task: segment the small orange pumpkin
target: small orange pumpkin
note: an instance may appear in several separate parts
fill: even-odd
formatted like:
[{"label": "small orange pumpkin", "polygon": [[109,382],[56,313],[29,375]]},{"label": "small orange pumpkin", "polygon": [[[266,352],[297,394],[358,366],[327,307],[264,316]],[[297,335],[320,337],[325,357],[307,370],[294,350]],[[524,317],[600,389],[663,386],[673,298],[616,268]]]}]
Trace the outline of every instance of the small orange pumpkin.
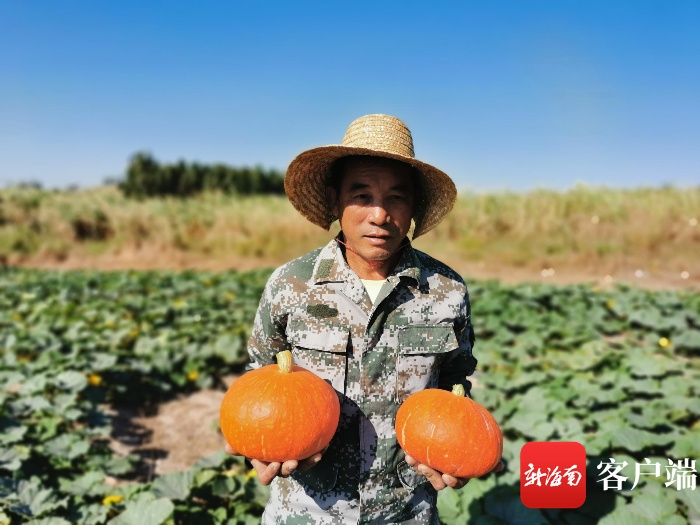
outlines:
[{"label": "small orange pumpkin", "polygon": [[220,427],[225,438],[234,450],[246,457],[266,462],[280,462],[305,459],[322,450],[331,441],[339,422],[340,406],[337,394],[331,386],[312,372],[293,364],[292,354],[289,350],[277,354],[278,363],[269,365],[247,372],[234,382],[224,396],[220,410]]},{"label": "small orange pumpkin", "polygon": [[452,392],[440,389],[427,389],[410,395],[397,411],[395,428],[398,441],[403,450],[419,462],[441,472],[460,478],[468,478],[479,477],[493,470],[501,459],[503,443],[501,430],[492,415],[482,406],[466,396],[463,385],[454,385]]}]

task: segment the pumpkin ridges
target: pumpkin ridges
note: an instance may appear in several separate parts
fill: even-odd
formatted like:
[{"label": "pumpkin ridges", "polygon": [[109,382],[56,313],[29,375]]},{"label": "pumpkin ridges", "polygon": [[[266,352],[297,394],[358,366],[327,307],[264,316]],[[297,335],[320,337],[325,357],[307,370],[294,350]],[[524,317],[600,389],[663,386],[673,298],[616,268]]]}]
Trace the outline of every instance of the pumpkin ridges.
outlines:
[{"label": "pumpkin ridges", "polygon": [[[476,470],[485,470],[489,471],[496,465],[494,464],[489,467],[489,463],[488,458],[480,448],[480,443],[476,442],[469,443],[468,452],[463,459],[458,465],[455,465],[455,472],[460,472],[469,473],[472,478],[472,473]],[[484,426],[488,432],[492,427],[485,412],[474,405],[470,407],[470,412],[474,415],[471,417],[479,418],[484,424]],[[474,462],[469,468],[465,468],[470,458],[471,457],[477,457],[480,459]]]},{"label": "pumpkin ridges", "polygon": [[[487,473],[494,469],[500,460],[502,453],[502,437],[497,442],[497,446],[494,450],[490,450],[490,454],[482,454],[481,457],[483,468]],[[481,417],[487,429],[487,433],[496,432],[501,436],[499,427],[492,415],[482,406],[474,402],[473,405],[474,409]],[[479,446],[475,442],[474,447]]]},{"label": "pumpkin ridges", "polygon": [[[404,450],[418,461],[439,471],[459,477],[478,477],[490,471],[497,465],[502,453],[502,438],[498,425],[488,411],[469,398],[452,395],[447,391],[435,389],[428,389],[409,396],[399,409],[396,420],[397,439]],[[467,436],[473,434],[474,439],[457,438],[453,436]]]},{"label": "pumpkin ridges", "polygon": [[[308,457],[324,447],[320,442],[324,440],[327,432],[324,432],[318,421],[311,417],[306,417],[310,414],[317,414],[325,408],[319,405],[321,398],[317,394],[319,390],[318,385],[313,385],[313,388],[309,388],[309,394],[307,402],[302,403],[298,397],[294,397],[294,402],[299,410],[305,412],[304,416],[298,417],[294,420],[295,428],[291,430],[296,434],[300,432],[309,437],[317,436],[316,440],[311,443],[304,450],[309,452],[302,453]],[[292,396],[295,393],[289,392],[288,395]]]},{"label": "pumpkin ridges", "polygon": [[337,431],[340,409],[337,393],[323,380],[308,370],[294,365],[291,372],[281,372],[276,365],[268,365],[248,372],[231,385],[222,402],[220,416],[222,432],[233,448],[244,456],[265,461],[280,461],[304,459],[323,449]]},{"label": "pumpkin ridges", "polygon": [[[294,409],[304,414],[294,419],[294,427],[288,430],[295,434],[300,434],[311,437],[318,435],[318,439],[304,448],[296,454],[308,457],[324,447],[321,446],[316,447],[315,443],[321,438],[325,438],[325,434],[322,427],[319,425],[319,421],[310,416],[320,413],[323,407],[319,406],[320,399],[318,385],[313,385],[309,390],[308,400],[302,402],[301,398],[287,388],[284,395],[289,396],[295,406]],[[294,448],[291,440],[286,440],[287,447],[288,451]],[[297,367],[296,373],[301,371],[308,373],[304,368]],[[285,382],[283,386],[287,387],[291,386],[292,382]]]}]

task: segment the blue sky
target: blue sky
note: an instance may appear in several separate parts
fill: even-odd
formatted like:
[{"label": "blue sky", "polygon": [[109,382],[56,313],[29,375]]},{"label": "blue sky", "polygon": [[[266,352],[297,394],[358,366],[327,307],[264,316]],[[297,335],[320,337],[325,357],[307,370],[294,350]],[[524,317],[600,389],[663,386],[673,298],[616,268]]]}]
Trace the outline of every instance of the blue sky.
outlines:
[{"label": "blue sky", "polygon": [[183,160],[239,166],[259,164],[284,170],[295,155],[308,148],[340,142],[349,122],[369,112],[397,115],[412,129],[417,157],[450,173],[460,189],[482,191],[546,188],[565,190],[579,183],[616,187],[700,184],[700,1],[513,1],[235,2],[0,0],[0,185],[22,181],[40,181],[47,187],[92,186],[123,173],[132,153],[149,150],[160,162]]}]

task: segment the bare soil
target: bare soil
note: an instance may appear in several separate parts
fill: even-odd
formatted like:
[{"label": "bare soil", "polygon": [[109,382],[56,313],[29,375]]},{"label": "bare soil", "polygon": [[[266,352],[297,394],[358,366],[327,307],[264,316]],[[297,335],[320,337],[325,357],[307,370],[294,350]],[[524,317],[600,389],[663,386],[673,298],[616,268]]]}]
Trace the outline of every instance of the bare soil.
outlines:
[{"label": "bare soil", "polygon": [[[110,448],[119,455],[133,454],[139,456],[143,463],[143,470],[139,477],[144,480],[150,480],[157,475],[186,470],[198,460],[223,449],[225,441],[218,429],[219,411],[225,390],[206,389],[188,396],[179,398],[160,405],[157,412],[152,415],[139,414],[138,410],[128,409],[107,410],[113,419],[113,432],[110,443]],[[227,389],[235,380],[236,374],[223,378]]]},{"label": "bare soil", "polygon": [[[651,290],[681,290],[686,289],[700,291],[700,260],[688,265],[688,271],[685,275],[671,264],[667,267],[652,267],[645,261],[627,261],[624,265],[617,263],[609,263],[603,266],[589,266],[574,262],[555,268],[541,268],[533,266],[512,266],[493,261],[472,262],[446,255],[439,258],[469,280],[498,280],[507,284],[530,283],[547,283],[562,285],[585,283],[604,288],[622,283]],[[274,268],[285,262],[273,259],[249,258],[233,255],[221,257],[209,257],[200,253],[174,251],[166,253],[157,249],[145,247],[137,250],[123,250],[119,253],[88,257],[70,256],[61,260],[43,257],[9,261],[10,265],[41,269],[118,271],[123,270],[197,270],[218,272],[232,270],[245,271],[265,267]]]}]

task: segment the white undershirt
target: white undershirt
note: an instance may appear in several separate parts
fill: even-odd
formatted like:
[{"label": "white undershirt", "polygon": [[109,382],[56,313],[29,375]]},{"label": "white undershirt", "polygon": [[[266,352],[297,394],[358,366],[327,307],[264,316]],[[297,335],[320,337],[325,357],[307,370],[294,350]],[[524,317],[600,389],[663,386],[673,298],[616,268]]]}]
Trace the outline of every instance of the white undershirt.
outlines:
[{"label": "white undershirt", "polygon": [[386,279],[379,280],[375,280],[361,279],[361,281],[365,287],[372,302],[373,305]]}]

